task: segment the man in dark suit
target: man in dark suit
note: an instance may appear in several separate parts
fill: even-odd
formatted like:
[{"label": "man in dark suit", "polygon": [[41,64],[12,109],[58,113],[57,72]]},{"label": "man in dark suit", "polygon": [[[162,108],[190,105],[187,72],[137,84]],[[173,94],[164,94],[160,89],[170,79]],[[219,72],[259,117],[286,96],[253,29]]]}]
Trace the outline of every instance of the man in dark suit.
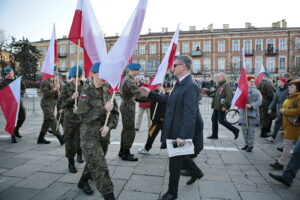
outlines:
[{"label": "man in dark suit", "polygon": [[[199,90],[197,85],[191,76],[190,71],[192,64],[192,59],[187,56],[178,56],[174,62],[174,74],[180,80],[176,84],[168,97],[152,92],[147,88],[140,88],[146,95],[147,93],[149,99],[167,103],[164,125],[163,130],[165,134],[163,135],[162,142],[164,142],[168,139],[175,140],[178,146],[184,146],[184,139],[193,139],[195,134],[197,122],[199,111],[198,103],[199,99]],[[191,178],[187,183],[188,185],[193,184],[196,180],[201,178],[203,174],[188,154],[179,156],[171,157],[169,163],[169,173],[170,171],[168,191],[158,200],[172,200],[177,199],[178,187],[180,173],[183,163],[188,171],[191,173]]]}]

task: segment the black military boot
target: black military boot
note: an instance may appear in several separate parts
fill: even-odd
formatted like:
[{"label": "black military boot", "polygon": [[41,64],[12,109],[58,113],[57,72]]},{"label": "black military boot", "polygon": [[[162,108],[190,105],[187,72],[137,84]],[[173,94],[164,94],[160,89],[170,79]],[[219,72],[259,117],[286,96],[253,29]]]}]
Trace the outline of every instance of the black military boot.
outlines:
[{"label": "black military boot", "polygon": [[45,134],[45,133],[40,132],[37,142],[39,144],[50,144],[50,141],[48,141],[44,138]]},{"label": "black military boot", "polygon": [[109,194],[105,194],[103,195],[104,199],[105,200],[115,200],[115,197],[113,193],[107,193]]},{"label": "black military boot", "polygon": [[15,129],[14,134],[16,137],[21,138],[22,138],[22,137],[19,132],[19,128],[21,128],[17,126]]},{"label": "black military boot", "polygon": [[65,144],[65,141],[63,137],[59,134],[57,135],[56,136],[59,141],[61,145]]},{"label": "black military boot", "polygon": [[122,144],[121,143],[120,148],[118,156],[122,158],[124,153],[124,149]]},{"label": "black military boot", "polygon": [[265,129],[261,129],[261,132],[260,137],[265,138],[269,137],[268,136],[267,131]]},{"label": "black military boot", "polygon": [[82,189],[84,193],[88,195],[92,195],[93,194],[93,190],[90,186],[88,182],[89,178],[83,175],[82,175],[77,185],[78,187],[78,188]]},{"label": "black military boot", "polygon": [[122,155],[122,160],[129,161],[138,161],[138,158],[135,158],[133,154],[130,154],[130,150],[129,149],[125,149],[124,152],[123,157]]},{"label": "black military boot", "polygon": [[11,136],[11,143],[17,143],[17,141],[15,135]]},{"label": "black military boot", "polygon": [[79,163],[83,163],[84,161],[82,158],[82,153],[83,152],[79,151],[77,153],[77,162]]},{"label": "black military boot", "polygon": [[72,173],[76,173],[77,171],[76,166],[75,168],[75,163],[74,159],[70,158],[68,158],[69,163],[68,166],[70,172]]}]

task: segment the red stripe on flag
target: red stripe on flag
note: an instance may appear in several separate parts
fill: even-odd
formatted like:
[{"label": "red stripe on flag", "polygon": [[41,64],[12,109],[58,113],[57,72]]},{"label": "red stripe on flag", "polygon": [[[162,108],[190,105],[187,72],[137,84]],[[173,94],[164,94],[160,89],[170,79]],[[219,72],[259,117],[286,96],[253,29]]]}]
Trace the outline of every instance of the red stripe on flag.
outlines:
[{"label": "red stripe on flag", "polygon": [[55,40],[54,45],[54,63],[57,63],[58,61],[58,51],[57,44],[57,40]]},{"label": "red stripe on flag", "polygon": [[52,77],[54,77],[54,75],[51,75],[46,73],[42,73],[42,80],[44,80],[48,79]]},{"label": "red stripe on flag", "polygon": [[177,46],[177,44],[173,43],[169,58],[168,63],[168,65],[167,70],[171,69],[173,66],[173,65],[175,58]]},{"label": "red stripe on flag", "polygon": [[236,106],[241,109],[245,109],[245,106],[248,102],[248,82],[245,68],[243,67],[241,71],[240,79],[238,85],[238,87],[241,92],[240,96],[238,98],[235,103]]}]

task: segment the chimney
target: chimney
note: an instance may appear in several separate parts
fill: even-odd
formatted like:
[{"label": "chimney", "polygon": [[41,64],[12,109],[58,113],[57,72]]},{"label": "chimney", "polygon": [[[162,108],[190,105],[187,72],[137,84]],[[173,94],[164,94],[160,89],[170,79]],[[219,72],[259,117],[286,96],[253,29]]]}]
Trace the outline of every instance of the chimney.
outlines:
[{"label": "chimney", "polygon": [[119,33],[116,33],[116,36],[119,36]]},{"label": "chimney", "polygon": [[223,29],[224,29],[228,30],[229,28],[229,24],[223,24]]},{"label": "chimney", "polygon": [[44,41],[43,37],[42,39],[41,37],[40,41]]},{"label": "chimney", "polygon": [[165,31],[166,32],[168,32],[168,28],[166,26]]},{"label": "chimney", "polygon": [[148,33],[151,33],[152,30],[150,29],[152,28],[148,28]]},{"label": "chimney", "polygon": [[189,26],[189,31],[196,31],[196,26]]},{"label": "chimney", "polygon": [[67,39],[67,36],[65,35],[63,35],[63,39]]},{"label": "chimney", "polygon": [[213,31],[213,24],[209,24],[207,29],[211,31]]},{"label": "chimney", "polygon": [[281,26],[281,21],[279,21],[275,24],[277,24],[277,28],[280,28]]},{"label": "chimney", "polygon": [[283,19],[282,22],[282,28],[287,28],[287,23],[285,19]]},{"label": "chimney", "polygon": [[245,24],[245,28],[251,28],[251,23],[250,22],[246,22]]},{"label": "chimney", "polygon": [[102,34],[104,35],[102,36],[107,37],[107,34],[105,33]]}]

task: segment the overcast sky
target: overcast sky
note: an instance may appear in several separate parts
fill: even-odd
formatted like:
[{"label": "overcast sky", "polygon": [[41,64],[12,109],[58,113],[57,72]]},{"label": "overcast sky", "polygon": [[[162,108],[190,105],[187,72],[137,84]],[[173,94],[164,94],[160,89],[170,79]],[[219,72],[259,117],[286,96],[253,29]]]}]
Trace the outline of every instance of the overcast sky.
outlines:
[{"label": "overcast sky", "polygon": [[[150,27],[153,32],[160,32],[162,27],[168,27],[169,31],[175,31],[177,24],[180,23],[180,30],[188,30],[188,26],[196,26],[197,30],[205,29],[209,24],[213,23],[215,28],[222,28],[223,24],[229,24],[231,28],[244,28],[246,22],[251,22],[254,27],[270,27],[272,23],[286,18],[288,27],[300,27],[300,0],[148,0],[148,6],[142,31],[142,34],[147,32]],[[64,35],[68,35],[76,6],[78,0],[0,0],[0,29],[3,29],[8,36],[13,36],[19,39],[26,37],[31,41],[36,41],[42,38],[46,39],[50,39],[52,28],[52,24],[55,23],[56,27],[57,38],[61,38]],[[138,0],[90,0],[96,14],[99,23],[104,33],[110,36],[121,32],[137,4]]]}]

